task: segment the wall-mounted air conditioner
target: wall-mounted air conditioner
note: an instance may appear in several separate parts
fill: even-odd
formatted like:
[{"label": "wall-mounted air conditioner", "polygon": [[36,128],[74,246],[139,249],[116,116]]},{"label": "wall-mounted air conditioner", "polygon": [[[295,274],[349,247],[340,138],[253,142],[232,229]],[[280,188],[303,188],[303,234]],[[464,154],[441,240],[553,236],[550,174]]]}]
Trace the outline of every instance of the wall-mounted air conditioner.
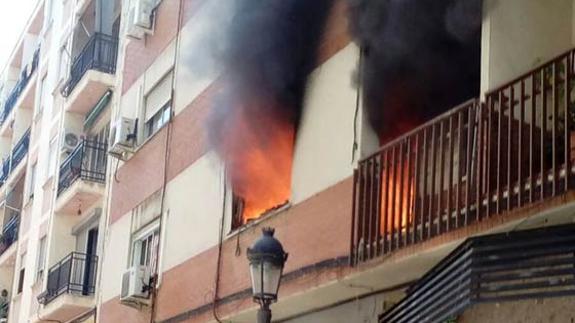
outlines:
[{"label": "wall-mounted air conditioner", "polygon": [[153,11],[156,5],[157,0],[132,0],[128,15],[127,34],[135,38],[141,39],[147,34],[153,33]]},{"label": "wall-mounted air conditioner", "polygon": [[122,303],[145,303],[150,294],[150,279],[151,277],[149,268],[146,266],[133,266],[123,273],[120,300]]},{"label": "wall-mounted air conditioner", "polygon": [[132,152],[135,145],[136,137],[136,121],[137,120],[123,117],[120,117],[113,125],[112,129],[111,129],[109,150],[108,153],[112,156],[122,160],[126,160]]},{"label": "wall-mounted air conditioner", "polygon": [[73,151],[77,146],[80,142],[80,136],[76,133],[72,131],[68,130],[65,130],[63,141],[62,150],[63,153],[69,153]]}]

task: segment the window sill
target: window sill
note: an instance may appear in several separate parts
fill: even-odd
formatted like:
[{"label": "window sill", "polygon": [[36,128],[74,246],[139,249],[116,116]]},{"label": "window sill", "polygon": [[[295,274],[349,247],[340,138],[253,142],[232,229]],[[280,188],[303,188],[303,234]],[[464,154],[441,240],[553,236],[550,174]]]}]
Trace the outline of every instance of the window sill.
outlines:
[{"label": "window sill", "polygon": [[229,239],[244,232],[245,231],[257,226],[260,226],[260,224],[270,219],[275,217],[291,208],[292,204],[288,201],[287,203],[276,209],[260,216],[260,217],[232,230],[226,236],[224,240]]}]

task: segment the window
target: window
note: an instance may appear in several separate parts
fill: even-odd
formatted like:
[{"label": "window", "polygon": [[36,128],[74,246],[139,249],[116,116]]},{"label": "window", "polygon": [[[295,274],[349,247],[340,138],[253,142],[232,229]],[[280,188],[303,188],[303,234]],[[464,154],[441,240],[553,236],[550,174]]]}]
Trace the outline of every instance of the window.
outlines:
[{"label": "window", "polygon": [[58,144],[56,138],[55,138],[51,140],[49,150],[49,154],[48,159],[49,157],[46,178],[47,179],[53,176],[54,174],[55,169],[56,165],[56,159],[57,155],[56,153],[57,147],[58,149],[57,144]]},{"label": "window", "polygon": [[38,249],[38,255],[36,273],[36,282],[38,282],[42,280],[44,272],[44,266],[46,254],[46,236],[45,236],[40,239]]},{"label": "window", "polygon": [[150,268],[151,272],[155,272],[156,260],[158,254],[159,240],[159,229],[157,225],[151,230],[146,230],[143,234],[137,235],[133,243],[133,251],[132,264],[135,266],[146,266]]},{"label": "window", "polygon": [[20,258],[20,265],[19,276],[18,280],[17,293],[20,294],[23,290],[25,274],[25,269],[26,253],[23,253]]},{"label": "window", "polygon": [[39,85],[39,92],[38,96],[39,100],[36,101],[36,108],[35,115],[40,115],[43,110],[44,104],[45,104],[44,100],[45,100],[44,95],[46,84],[46,76],[44,76],[41,80],[40,84]]},{"label": "window", "polygon": [[162,108],[150,119],[146,121],[145,128],[145,138],[149,137],[155,133],[160,129],[169,121],[171,110],[171,104],[169,103]]},{"label": "window", "polygon": [[171,101],[172,89],[173,71],[170,71],[149,91],[145,97],[145,111],[144,115],[145,119],[144,138],[148,138],[156,132],[169,121],[171,110]]},{"label": "window", "polygon": [[33,198],[34,194],[36,176],[36,172],[37,164],[36,162],[31,166],[30,170],[28,186],[28,192],[29,198]]}]

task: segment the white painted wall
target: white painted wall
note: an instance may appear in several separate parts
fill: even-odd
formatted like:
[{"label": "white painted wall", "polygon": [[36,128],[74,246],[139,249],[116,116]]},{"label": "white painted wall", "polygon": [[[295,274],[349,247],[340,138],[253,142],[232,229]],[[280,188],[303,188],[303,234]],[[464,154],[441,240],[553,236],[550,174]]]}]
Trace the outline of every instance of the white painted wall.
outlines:
[{"label": "white painted wall", "polygon": [[306,98],[301,123],[298,130],[294,154],[292,178],[292,203],[298,203],[353,174],[353,166],[352,153],[354,137],[354,117],[356,109],[357,91],[352,82],[352,76],[357,64],[359,56],[359,50],[354,44],[350,44],[318,68],[312,73]]},{"label": "white painted wall", "polygon": [[162,271],[165,271],[210,248],[218,243],[219,225],[222,217],[224,172],[222,162],[212,153],[204,156],[169,183],[166,193],[166,206],[168,213],[166,224],[163,263]]},{"label": "white painted wall", "polygon": [[102,272],[100,288],[101,296],[101,304],[109,300],[120,295],[121,289],[121,281],[122,275],[128,267],[128,259],[130,240],[131,214],[126,214],[117,221],[108,227],[107,234],[104,244],[105,251],[105,255],[100,263]]},{"label": "white painted wall", "polygon": [[482,31],[482,70],[481,93],[505,83],[567,50],[573,46],[573,0],[554,0],[550,1],[532,0],[485,0],[484,5],[485,16]]}]

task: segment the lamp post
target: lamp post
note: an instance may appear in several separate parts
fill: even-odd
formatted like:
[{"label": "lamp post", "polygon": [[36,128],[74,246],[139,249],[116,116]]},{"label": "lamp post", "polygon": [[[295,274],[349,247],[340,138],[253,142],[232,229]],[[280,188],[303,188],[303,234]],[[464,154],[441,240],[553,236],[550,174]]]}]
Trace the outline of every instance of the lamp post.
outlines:
[{"label": "lamp post", "polygon": [[257,316],[257,323],[271,323],[271,314],[270,305],[277,300],[277,295],[284,266],[288,256],[284,251],[280,242],[274,238],[275,229],[271,228],[262,228],[263,235],[247,250],[247,257],[249,261],[252,282],[253,300],[260,305]]}]

